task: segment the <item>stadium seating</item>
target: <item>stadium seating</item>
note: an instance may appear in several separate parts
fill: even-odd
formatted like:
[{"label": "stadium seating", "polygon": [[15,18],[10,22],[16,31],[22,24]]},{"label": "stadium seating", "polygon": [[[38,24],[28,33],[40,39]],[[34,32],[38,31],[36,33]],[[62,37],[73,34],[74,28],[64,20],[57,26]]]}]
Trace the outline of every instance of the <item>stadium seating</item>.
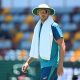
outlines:
[{"label": "stadium seating", "polygon": [[[32,37],[34,28],[36,23],[39,19],[39,17],[38,16],[34,16],[31,14],[31,10],[30,8],[22,9],[10,9],[6,8],[8,9],[2,9],[2,11],[0,15],[0,25],[1,23],[0,30],[0,49],[3,49],[1,53],[0,51],[0,56],[3,52],[3,54],[5,53],[6,55],[4,59],[7,60],[9,59],[9,56],[13,56],[13,57],[12,61],[13,60],[17,59],[14,57],[16,52],[15,52],[18,48],[19,52],[23,49],[26,49],[26,51],[29,51],[30,49]],[[80,37],[79,25],[80,20],[80,16],[78,8],[75,12],[75,9],[65,9],[67,10],[66,12],[64,8],[62,12],[57,11],[56,15],[54,16],[52,16],[54,20],[55,21],[59,23],[63,31],[65,41],[66,45],[66,55],[67,53],[65,60],[68,60],[66,59],[70,60],[70,58],[66,57],[69,55],[71,57],[72,54],[68,54],[69,53],[73,50],[74,51],[75,49],[77,50],[80,46],[79,47],[80,41],[79,43]],[[5,52],[3,51],[6,50],[8,47],[9,51]],[[3,55],[0,57],[2,58],[5,56]],[[23,53],[21,54],[22,56],[23,58]],[[75,52],[73,52],[74,54],[75,54]],[[6,45],[3,45],[4,44]]]}]

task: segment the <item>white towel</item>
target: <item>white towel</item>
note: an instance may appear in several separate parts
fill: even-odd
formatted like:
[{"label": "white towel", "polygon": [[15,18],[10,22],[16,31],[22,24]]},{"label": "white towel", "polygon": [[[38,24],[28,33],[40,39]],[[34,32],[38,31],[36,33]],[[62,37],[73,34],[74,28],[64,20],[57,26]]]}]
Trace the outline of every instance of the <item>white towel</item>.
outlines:
[{"label": "white towel", "polygon": [[[35,27],[34,32],[34,33],[33,37],[30,51],[30,56],[29,54],[30,57],[39,58],[39,55],[42,59],[49,60],[50,60],[51,54],[52,45],[53,37],[51,26],[54,21],[53,20],[51,16],[49,16],[47,20],[44,22],[41,30],[40,39],[40,46],[38,45],[39,41],[39,32],[40,28],[41,20],[39,20]],[[39,47],[38,48],[38,46],[39,46]]]}]

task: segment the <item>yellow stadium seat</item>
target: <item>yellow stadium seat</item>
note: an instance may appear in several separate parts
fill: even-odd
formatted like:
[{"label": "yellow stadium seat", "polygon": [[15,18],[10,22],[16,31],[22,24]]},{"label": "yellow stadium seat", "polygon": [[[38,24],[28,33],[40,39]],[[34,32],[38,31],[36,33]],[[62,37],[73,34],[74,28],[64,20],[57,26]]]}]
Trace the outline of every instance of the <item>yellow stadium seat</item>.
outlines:
[{"label": "yellow stadium seat", "polygon": [[74,53],[70,60],[70,61],[74,62],[79,60],[80,58],[80,49],[76,49],[78,50],[74,51]]},{"label": "yellow stadium seat", "polygon": [[34,17],[32,15],[28,15],[24,21],[26,23],[34,22]]},{"label": "yellow stadium seat", "polygon": [[70,33],[69,32],[65,32],[63,36],[64,36],[64,40],[68,40],[70,37]]},{"label": "yellow stadium seat", "polygon": [[19,55],[18,58],[19,60],[23,60],[27,55],[27,51],[26,50],[22,50]]},{"label": "yellow stadium seat", "polygon": [[3,15],[11,13],[10,12],[10,8],[5,8],[7,9],[3,9],[2,13]]},{"label": "yellow stadium seat", "polygon": [[18,32],[18,34],[17,32],[14,38],[13,37],[13,42],[17,43],[22,39],[24,34],[22,32]]},{"label": "yellow stadium seat", "polygon": [[5,21],[8,22],[12,21],[12,17],[13,18],[11,15],[7,15],[6,17],[5,15]]},{"label": "yellow stadium seat", "polygon": [[75,33],[74,38],[76,40],[80,40],[80,32],[76,32],[78,33]]}]

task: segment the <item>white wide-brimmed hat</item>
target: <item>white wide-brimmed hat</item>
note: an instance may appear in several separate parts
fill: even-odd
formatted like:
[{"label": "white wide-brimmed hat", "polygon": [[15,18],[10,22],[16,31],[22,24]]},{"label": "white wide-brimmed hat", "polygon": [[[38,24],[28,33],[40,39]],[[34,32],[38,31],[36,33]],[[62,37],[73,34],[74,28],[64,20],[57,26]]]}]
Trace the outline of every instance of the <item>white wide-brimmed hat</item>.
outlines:
[{"label": "white wide-brimmed hat", "polygon": [[55,10],[51,8],[46,4],[40,4],[38,7],[33,9],[32,12],[33,14],[38,15],[37,12],[39,9],[48,9],[50,11],[50,15],[53,15],[55,12]]}]

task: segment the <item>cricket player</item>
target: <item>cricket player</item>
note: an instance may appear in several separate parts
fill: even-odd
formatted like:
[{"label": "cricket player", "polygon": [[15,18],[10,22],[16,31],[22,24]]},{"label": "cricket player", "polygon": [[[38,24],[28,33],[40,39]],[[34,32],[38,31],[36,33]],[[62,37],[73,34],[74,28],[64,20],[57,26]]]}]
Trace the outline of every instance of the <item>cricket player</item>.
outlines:
[{"label": "cricket player", "polygon": [[65,45],[63,37],[62,31],[57,23],[55,22],[54,21],[51,16],[52,15],[54,14],[54,9],[50,8],[47,4],[42,4],[37,7],[38,8],[33,9],[33,14],[37,15],[41,18],[40,19],[37,23],[34,30],[34,33],[31,46],[30,52],[29,56],[30,56],[29,58],[22,67],[22,71],[25,72],[29,66],[29,65],[33,60],[38,59],[39,59],[41,67],[41,75],[40,80],[57,80],[58,76],[62,75],[63,73],[63,65],[65,50]]}]

